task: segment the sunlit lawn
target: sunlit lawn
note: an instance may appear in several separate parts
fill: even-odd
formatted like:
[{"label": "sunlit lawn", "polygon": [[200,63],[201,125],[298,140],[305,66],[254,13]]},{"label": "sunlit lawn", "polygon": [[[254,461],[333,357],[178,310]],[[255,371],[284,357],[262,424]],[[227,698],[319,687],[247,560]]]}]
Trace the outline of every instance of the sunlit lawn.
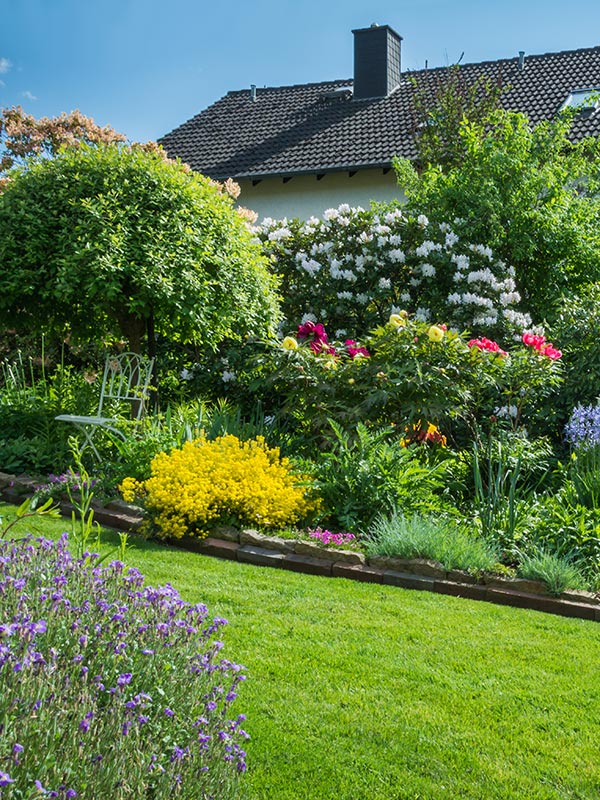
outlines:
[{"label": "sunlit lawn", "polygon": [[[225,654],[247,666],[248,679],[242,688],[237,711],[247,713],[249,769],[244,785],[247,800],[392,800],[400,798],[482,800],[532,800],[600,797],[600,682],[598,678],[600,647],[599,624],[427,593],[310,576],[214,559],[135,539],[126,559],[155,584],[169,581],[190,601],[204,601],[215,615],[224,615],[230,623],[224,634]],[[54,535],[66,527],[66,522],[44,522],[43,531]],[[8,517],[15,509],[0,505],[0,514]]]}]

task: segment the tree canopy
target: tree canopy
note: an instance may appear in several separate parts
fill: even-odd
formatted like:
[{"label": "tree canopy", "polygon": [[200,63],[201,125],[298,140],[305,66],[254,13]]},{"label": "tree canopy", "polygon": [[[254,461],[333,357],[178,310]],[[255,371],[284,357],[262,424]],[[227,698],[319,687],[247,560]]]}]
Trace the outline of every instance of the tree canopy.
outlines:
[{"label": "tree canopy", "polygon": [[275,323],[278,313],[275,283],[259,247],[224,188],[178,163],[166,160],[162,152],[140,146],[79,142],[77,148],[63,147],[51,158],[32,159],[12,170],[0,198],[0,325],[31,330],[66,330],[95,338],[117,330],[139,351],[147,324],[173,338],[214,346],[225,337],[240,338],[248,334],[260,334]]},{"label": "tree canopy", "polygon": [[516,269],[518,285],[527,307],[535,319],[553,318],[563,295],[590,281],[600,280],[600,205],[598,190],[600,171],[600,143],[595,138],[572,144],[569,138],[571,119],[568,115],[532,126],[523,114],[497,110],[476,122],[463,117],[458,130],[461,158],[445,164],[429,164],[420,174],[406,161],[396,161],[399,183],[406,191],[409,209],[424,211],[436,222],[451,222],[457,234],[467,236],[470,241],[491,247],[497,255]]}]

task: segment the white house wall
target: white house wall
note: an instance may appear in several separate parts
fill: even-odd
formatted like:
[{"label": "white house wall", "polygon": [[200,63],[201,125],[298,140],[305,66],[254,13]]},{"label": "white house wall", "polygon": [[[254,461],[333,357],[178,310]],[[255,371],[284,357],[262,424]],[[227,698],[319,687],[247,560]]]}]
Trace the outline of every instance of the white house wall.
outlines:
[{"label": "white house wall", "polygon": [[265,217],[280,218],[284,217],[306,219],[314,215],[319,216],[328,208],[336,207],[343,203],[368,208],[371,200],[388,201],[395,199],[404,201],[404,194],[397,184],[395,173],[391,170],[385,175],[381,169],[375,170],[359,170],[351,178],[348,172],[338,172],[326,173],[319,181],[315,175],[296,176],[284,183],[282,178],[265,178],[254,186],[251,180],[241,179],[237,180],[241,188],[241,192],[238,203],[257,212],[259,221]]}]

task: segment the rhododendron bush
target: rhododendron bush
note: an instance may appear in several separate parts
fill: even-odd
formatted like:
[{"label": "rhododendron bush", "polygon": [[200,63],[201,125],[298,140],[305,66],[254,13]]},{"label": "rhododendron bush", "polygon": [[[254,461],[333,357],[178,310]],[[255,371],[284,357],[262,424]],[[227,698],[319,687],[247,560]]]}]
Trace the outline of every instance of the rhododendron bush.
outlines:
[{"label": "rhododendron bush", "polygon": [[458,236],[449,223],[432,224],[425,215],[407,216],[404,210],[394,206],[381,206],[368,210],[342,205],[337,209],[327,209],[321,219],[314,217],[307,221],[266,219],[255,229],[273,263],[275,270],[283,276],[286,289],[283,307],[288,322],[298,319],[321,321],[338,339],[355,336],[377,325],[382,317],[405,307],[423,321],[444,318],[450,327],[490,335],[508,337],[519,335],[531,325],[531,319],[519,310],[521,298],[516,288],[514,269],[496,258],[490,248]]}]

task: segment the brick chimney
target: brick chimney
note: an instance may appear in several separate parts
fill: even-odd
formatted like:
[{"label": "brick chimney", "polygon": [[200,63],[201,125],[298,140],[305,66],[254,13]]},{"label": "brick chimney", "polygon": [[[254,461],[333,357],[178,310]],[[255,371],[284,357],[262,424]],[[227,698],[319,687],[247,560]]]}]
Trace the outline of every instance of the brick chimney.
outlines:
[{"label": "brick chimney", "polygon": [[354,37],[354,90],[353,99],[358,100],[387,97],[395,90],[400,83],[401,77],[401,45],[402,37],[387,25],[379,26],[375,24],[368,28],[352,30]]}]

